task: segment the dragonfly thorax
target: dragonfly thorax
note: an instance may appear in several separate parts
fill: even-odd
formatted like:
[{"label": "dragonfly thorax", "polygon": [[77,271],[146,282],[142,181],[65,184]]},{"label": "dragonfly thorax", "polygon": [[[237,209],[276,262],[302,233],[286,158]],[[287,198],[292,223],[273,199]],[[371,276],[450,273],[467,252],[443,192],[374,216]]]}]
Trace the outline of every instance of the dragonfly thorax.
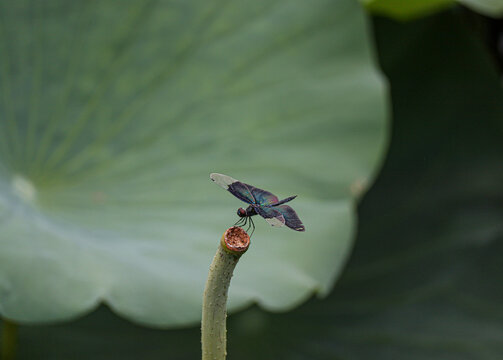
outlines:
[{"label": "dragonfly thorax", "polygon": [[246,208],[247,209],[239,208],[237,211],[237,215],[240,217],[249,217],[257,214],[257,213],[252,205],[251,205]]}]

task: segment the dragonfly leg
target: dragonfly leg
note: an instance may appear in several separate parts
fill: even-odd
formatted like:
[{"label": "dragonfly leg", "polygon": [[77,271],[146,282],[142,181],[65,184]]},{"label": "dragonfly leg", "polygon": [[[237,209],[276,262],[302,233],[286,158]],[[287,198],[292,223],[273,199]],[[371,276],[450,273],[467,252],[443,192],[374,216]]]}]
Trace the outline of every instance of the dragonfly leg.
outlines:
[{"label": "dragonfly leg", "polygon": [[234,225],[235,226],[239,226],[239,227],[243,226],[246,222],[246,218],[241,217]]},{"label": "dragonfly leg", "polygon": [[250,222],[249,220],[248,226],[246,230],[247,234],[248,233],[251,227],[252,220],[250,219],[252,218],[249,218]]},{"label": "dragonfly leg", "polygon": [[250,235],[251,238],[251,234],[252,236],[255,230],[255,226],[252,218],[250,218],[250,220],[252,227],[252,231]]},{"label": "dragonfly leg", "polygon": [[236,225],[243,228],[247,225],[248,221],[248,217],[245,217],[241,218],[238,225]]}]

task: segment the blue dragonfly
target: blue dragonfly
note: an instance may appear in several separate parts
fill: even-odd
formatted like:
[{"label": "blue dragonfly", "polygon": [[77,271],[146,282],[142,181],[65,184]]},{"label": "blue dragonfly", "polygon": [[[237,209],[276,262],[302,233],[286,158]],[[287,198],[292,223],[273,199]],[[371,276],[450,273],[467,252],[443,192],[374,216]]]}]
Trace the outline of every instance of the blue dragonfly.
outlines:
[{"label": "blue dragonfly", "polygon": [[246,209],[240,208],[237,210],[237,214],[240,218],[235,226],[245,227],[248,223],[248,230],[252,227],[252,235],[255,228],[252,217],[258,214],[266,220],[271,226],[278,227],[286,226],[296,231],[305,231],[305,227],[294,210],[289,206],[284,204],[296,198],[298,196],[291,196],[280,201],[277,196],[269,192],[239,181],[229,176],[217,173],[211,173],[210,179],[228,191],[236,197],[249,205]]}]

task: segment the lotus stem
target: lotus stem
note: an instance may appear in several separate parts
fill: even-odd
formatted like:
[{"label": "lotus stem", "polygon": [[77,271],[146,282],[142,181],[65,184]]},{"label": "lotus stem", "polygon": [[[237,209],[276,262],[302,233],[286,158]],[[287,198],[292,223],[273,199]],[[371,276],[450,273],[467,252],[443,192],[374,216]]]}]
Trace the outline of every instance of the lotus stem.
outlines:
[{"label": "lotus stem", "polygon": [[2,341],[1,356],[1,360],[14,360],[16,355],[17,343],[17,324],[9,320],[4,318],[2,320],[3,324],[2,329]]},{"label": "lotus stem", "polygon": [[226,332],[227,300],[230,281],[235,267],[239,259],[248,249],[250,242],[250,236],[240,227],[230,227],[223,235],[210,268],[204,292],[203,299],[201,330],[202,354],[202,360],[224,360],[227,354],[226,345]]}]

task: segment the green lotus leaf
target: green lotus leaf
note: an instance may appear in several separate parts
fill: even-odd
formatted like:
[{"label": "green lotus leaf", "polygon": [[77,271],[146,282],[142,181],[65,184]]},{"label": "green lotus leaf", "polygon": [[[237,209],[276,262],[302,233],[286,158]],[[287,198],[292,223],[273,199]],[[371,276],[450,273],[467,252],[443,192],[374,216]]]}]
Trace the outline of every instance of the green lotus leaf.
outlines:
[{"label": "green lotus leaf", "polygon": [[1,101],[0,106],[0,210],[3,218],[0,236],[0,313],[18,322],[31,323],[69,319],[90,310],[103,301],[122,316],[144,324],[173,327],[199,320],[202,293],[208,269],[222,233],[237,220],[236,209],[244,204],[209,181],[210,172],[221,172],[283,196],[299,195],[292,204],[308,229],[305,233],[273,228],[258,218],[251,248],[239,265],[230,292],[231,310],[256,302],[271,310],[285,310],[298,304],[314,292],[326,294],[342,268],[350,250],[356,221],[355,200],[370,184],[386,143],[386,88],[374,64],[364,11],[354,1],[196,1],[128,1],[105,1],[2,2],[0,36]]},{"label": "green lotus leaf", "polygon": [[478,12],[487,16],[494,17],[503,17],[503,2],[500,0],[457,0],[462,4]]},{"label": "green lotus leaf", "polygon": [[[423,16],[429,15],[453,5],[456,0],[411,0],[406,1],[396,0],[361,0],[369,10],[376,14],[384,15],[401,20],[408,20]],[[495,17],[499,17],[503,16],[503,2],[500,0],[457,0],[461,4],[470,8],[475,11],[488,16]]]},{"label": "green lotus leaf", "polygon": [[456,0],[410,0],[406,1],[398,0],[361,0],[372,13],[384,15],[401,20],[407,20],[431,14],[452,5]]}]

